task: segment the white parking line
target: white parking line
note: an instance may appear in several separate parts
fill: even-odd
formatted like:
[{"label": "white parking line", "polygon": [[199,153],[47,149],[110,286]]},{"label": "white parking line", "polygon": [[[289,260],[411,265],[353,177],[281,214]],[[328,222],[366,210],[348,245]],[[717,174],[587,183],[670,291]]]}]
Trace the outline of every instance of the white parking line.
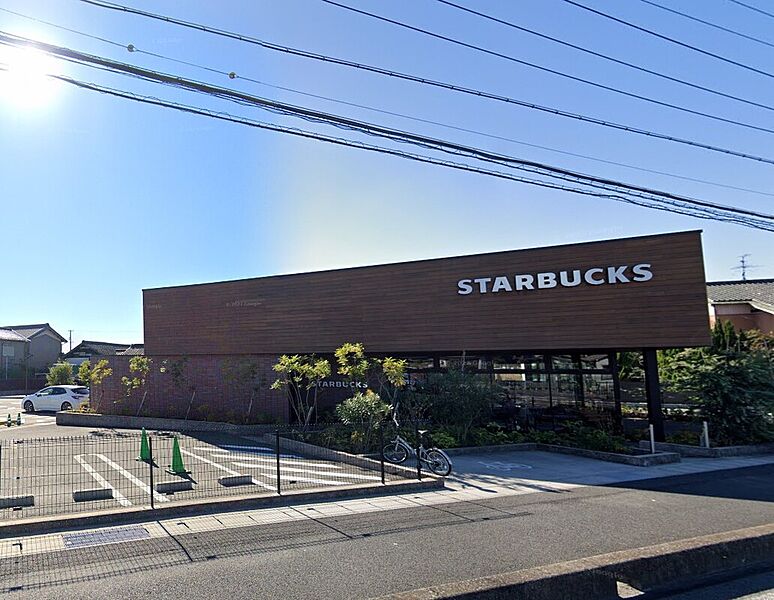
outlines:
[{"label": "white parking line", "polygon": [[[344,473],[334,472],[335,473],[321,471],[317,471],[306,469],[281,466],[281,476],[286,472],[297,472],[328,477],[344,479],[354,479],[380,481],[382,476],[376,476]],[[247,468],[264,469],[270,469],[271,465],[265,465],[237,462],[232,461],[233,465]],[[287,475],[290,477],[295,477],[292,475]]]},{"label": "white parking line", "polygon": [[[322,479],[302,476],[294,474],[284,474],[281,470],[280,477],[284,479],[286,478],[297,481],[301,481],[331,485],[346,485],[351,482]],[[269,470],[271,468],[258,465],[253,465],[238,463],[233,463],[239,466],[243,466],[247,468],[258,469],[263,469],[260,473],[261,476],[270,478],[276,480],[276,472]]]},{"label": "white parking line", "polygon": [[[181,449],[181,453],[185,454],[191,457],[199,460],[225,472],[231,475],[238,476],[242,474],[227,467],[191,452],[183,449]],[[252,484],[273,490],[277,488],[253,477]]]},{"label": "white parking line", "polygon": [[119,492],[106,480],[83,458],[84,454],[74,456],[74,458],[103,488],[112,490],[114,499],[118,501],[123,506],[131,506],[132,504],[128,499]]},{"label": "white parking line", "polygon": [[[92,454],[96,457],[118,472],[135,485],[143,490],[147,494],[151,493],[150,487],[131,473],[105,456],[101,454]],[[154,491],[153,493],[155,500],[162,502],[169,502],[168,498]]]},{"label": "white parking line", "polygon": [[225,466],[198,455],[192,452],[182,449],[181,450],[182,453],[215,467],[229,474],[236,476],[242,474],[229,468]]},{"label": "white parking line", "polygon": [[[281,459],[280,461],[281,465],[290,465],[305,466],[323,469],[336,470],[342,469],[342,466],[326,463],[322,463],[307,462],[291,459]],[[269,465],[276,464],[276,457],[251,457],[224,453],[220,454],[213,453],[213,456],[217,456],[223,458],[236,458],[241,461],[254,461],[258,463],[265,463]]]},{"label": "white parking line", "polygon": [[[261,455],[261,457],[276,457],[274,451],[267,452],[258,447],[240,446],[213,446],[209,447],[195,446],[193,450],[205,451],[214,454],[219,454],[232,453],[228,448],[237,449],[241,452]],[[280,454],[281,458],[297,458],[297,455],[287,454]],[[258,449],[254,451],[247,450],[251,448]]]}]

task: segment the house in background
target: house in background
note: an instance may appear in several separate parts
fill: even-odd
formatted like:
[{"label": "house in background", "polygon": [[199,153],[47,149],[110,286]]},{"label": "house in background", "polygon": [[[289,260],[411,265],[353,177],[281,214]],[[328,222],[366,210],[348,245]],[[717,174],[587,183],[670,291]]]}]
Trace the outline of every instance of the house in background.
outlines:
[{"label": "house in background", "polygon": [[92,341],[84,340],[63,356],[64,360],[72,365],[77,366],[87,360],[93,362],[102,358],[110,356],[131,356],[144,354],[144,348],[143,344],[132,344]]},{"label": "house in background", "polygon": [[765,333],[774,333],[774,279],[759,279],[757,280],[709,282],[707,286],[710,319],[713,326],[718,320],[732,322],[735,327],[743,330],[758,329]]},{"label": "house in background", "polygon": [[[52,328],[47,322],[43,324],[21,325],[13,325],[1,326],[0,330],[7,330],[28,340],[28,360],[26,364],[29,370],[36,373],[45,372],[54,363],[58,361],[62,351],[62,344],[67,340]],[[24,363],[24,357],[20,358]]]},{"label": "house in background", "polygon": [[11,330],[5,329],[0,329],[0,379],[6,380],[17,377],[20,370],[24,368],[24,364],[25,358],[28,354],[28,349],[30,342],[27,338]]}]

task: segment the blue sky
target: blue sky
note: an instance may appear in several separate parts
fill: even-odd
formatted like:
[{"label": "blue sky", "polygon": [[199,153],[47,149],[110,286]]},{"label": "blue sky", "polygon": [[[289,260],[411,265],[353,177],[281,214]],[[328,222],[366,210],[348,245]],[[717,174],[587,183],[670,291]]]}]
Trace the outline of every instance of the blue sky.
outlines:
[{"label": "blue sky", "polygon": [[[49,322],[63,334],[74,329],[73,338],[136,342],[142,339],[141,289],[152,287],[702,228],[708,280],[732,279],[739,254],[751,253],[752,277],[774,277],[774,237],[769,233],[547,190],[295,138],[113,98],[57,84],[44,89],[38,101],[19,101],[21,92],[0,77],[0,227],[2,234],[0,322]],[[278,54],[257,47],[68,0],[2,0],[1,7],[149,51],[280,85],[576,153],[773,193],[773,166],[609,130],[516,107]],[[304,49],[368,63],[765,156],[772,155],[769,135],[676,112],[588,87],[355,15],[315,0],[230,2],[125,0],[130,5]],[[651,174],[312,99],[139,54],[0,12],[0,30],[265,96],[582,171],[771,213],[774,198]],[[660,80],[459,12],[431,0],[348,0],[351,4],[544,65],[674,103],[771,127],[772,113]],[[459,2],[554,36],[697,83],[762,102],[771,99],[774,81],[633,31],[557,0]],[[774,50],[666,13],[639,1],[585,0],[594,7],[762,69],[771,69]],[[84,80],[333,134],[340,131],[56,61],[50,68]],[[660,2],[772,42],[774,21],[723,0]]]}]

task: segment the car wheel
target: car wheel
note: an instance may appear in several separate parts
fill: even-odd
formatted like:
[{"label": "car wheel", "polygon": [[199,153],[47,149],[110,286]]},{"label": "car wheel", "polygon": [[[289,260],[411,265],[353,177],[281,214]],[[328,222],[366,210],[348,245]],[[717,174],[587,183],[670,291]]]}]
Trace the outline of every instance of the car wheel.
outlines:
[{"label": "car wheel", "polygon": [[68,411],[72,409],[72,406],[70,402],[63,402],[61,408],[62,411]]},{"label": "car wheel", "polygon": [[24,411],[30,413],[34,412],[34,406],[32,402],[33,401],[28,400],[24,403],[23,407]]}]

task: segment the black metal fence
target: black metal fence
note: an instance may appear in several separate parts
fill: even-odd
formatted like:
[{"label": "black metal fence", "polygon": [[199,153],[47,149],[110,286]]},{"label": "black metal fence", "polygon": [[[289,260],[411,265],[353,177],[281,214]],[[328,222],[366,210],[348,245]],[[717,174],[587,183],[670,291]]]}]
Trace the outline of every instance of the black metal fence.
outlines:
[{"label": "black metal fence", "polygon": [[[250,495],[274,495],[322,488],[331,489],[357,485],[379,485],[418,476],[413,469],[385,464],[378,450],[375,454],[359,455],[337,449],[336,444],[325,443],[325,436],[289,429],[271,434],[246,438],[226,438],[216,435],[193,436],[160,432],[146,433],[134,432],[47,439],[10,440],[0,443],[0,521],[31,517],[136,507],[158,508],[164,505],[198,499]],[[351,429],[340,435],[358,440],[358,432]]]}]

